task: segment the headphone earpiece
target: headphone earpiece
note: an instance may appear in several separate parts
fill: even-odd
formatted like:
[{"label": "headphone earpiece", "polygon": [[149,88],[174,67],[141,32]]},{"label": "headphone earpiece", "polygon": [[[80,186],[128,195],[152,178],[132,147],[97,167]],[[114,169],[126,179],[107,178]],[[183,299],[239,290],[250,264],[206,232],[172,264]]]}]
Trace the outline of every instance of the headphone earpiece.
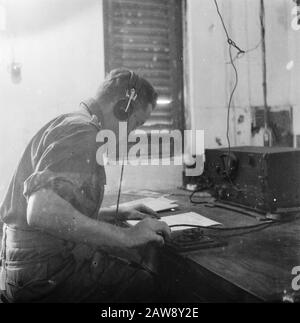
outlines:
[{"label": "headphone earpiece", "polygon": [[133,106],[132,102],[130,103],[128,108],[126,112],[126,108],[128,104],[128,99],[121,99],[115,104],[113,112],[114,112],[115,117],[121,121],[127,121],[130,115],[133,110]]},{"label": "headphone earpiece", "polygon": [[137,98],[136,85],[137,85],[138,77],[131,70],[130,73],[130,77],[128,86],[126,91],[126,95],[125,98],[120,99],[114,106],[113,111],[116,118],[121,121],[127,121],[134,110],[134,102]]}]

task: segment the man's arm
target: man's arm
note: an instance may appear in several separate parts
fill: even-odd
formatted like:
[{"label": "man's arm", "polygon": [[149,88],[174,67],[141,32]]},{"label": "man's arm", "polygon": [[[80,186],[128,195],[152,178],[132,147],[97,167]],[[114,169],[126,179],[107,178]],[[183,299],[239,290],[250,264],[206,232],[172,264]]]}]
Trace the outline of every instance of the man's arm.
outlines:
[{"label": "man's arm", "polygon": [[148,207],[142,204],[138,204],[131,207],[128,207],[120,206],[118,212],[118,216],[116,216],[116,207],[106,208],[101,208],[100,210],[98,219],[104,221],[110,222],[113,223],[117,221],[136,220],[141,220],[150,217],[158,219],[160,218],[158,214],[154,211]]},{"label": "man's arm", "polygon": [[113,251],[114,249],[133,248],[141,246],[151,242],[155,242],[159,244],[164,244],[164,236],[170,236],[170,230],[166,223],[149,218],[145,219],[133,227],[127,228],[123,228],[107,223],[94,220],[84,215],[78,211],[69,203],[63,199],[51,190],[41,189],[30,196],[28,201],[27,214],[27,221],[30,226],[44,230],[65,240],[70,240],[78,243],[81,242],[95,246],[106,250]]}]

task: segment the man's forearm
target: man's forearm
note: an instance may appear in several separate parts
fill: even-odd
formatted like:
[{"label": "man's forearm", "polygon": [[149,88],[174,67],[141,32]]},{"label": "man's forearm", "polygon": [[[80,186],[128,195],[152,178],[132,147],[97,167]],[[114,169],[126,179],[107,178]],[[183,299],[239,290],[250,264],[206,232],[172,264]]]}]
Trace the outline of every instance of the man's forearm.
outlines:
[{"label": "man's forearm", "polygon": [[121,228],[108,223],[98,221],[90,218],[77,211],[72,205],[50,190],[41,190],[33,194],[29,199],[27,211],[27,220],[30,225],[46,231],[55,235],[63,239],[86,243],[102,248],[122,248],[130,246],[130,242],[127,229]]},{"label": "man's forearm", "polygon": [[126,210],[124,210],[121,208],[119,208],[118,212],[118,216],[117,218],[116,211],[116,207],[111,207],[113,208],[101,208],[101,211],[100,209],[98,220],[102,221],[111,222],[115,222],[119,220],[123,220],[126,219]]}]

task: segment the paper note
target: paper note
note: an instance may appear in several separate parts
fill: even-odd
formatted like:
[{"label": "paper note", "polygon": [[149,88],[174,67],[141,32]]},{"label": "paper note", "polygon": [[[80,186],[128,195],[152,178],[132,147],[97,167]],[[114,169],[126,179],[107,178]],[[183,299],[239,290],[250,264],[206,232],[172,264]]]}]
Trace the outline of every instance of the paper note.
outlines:
[{"label": "paper note", "polygon": [[[216,225],[220,225],[221,223],[212,220],[197,213],[193,212],[186,212],[188,213],[184,213],[173,215],[161,217],[161,219],[159,220],[166,222],[169,226],[172,225],[184,224],[197,225],[206,227]],[[173,227],[172,226],[171,231],[175,231],[189,229],[192,227],[184,226],[180,226],[178,227]],[[138,223],[140,221],[129,220],[131,221],[127,221],[129,224],[134,225]]]},{"label": "paper note", "polygon": [[[176,208],[178,205],[173,202],[176,202],[163,197],[159,198],[148,198],[140,199],[120,204],[119,206],[127,207],[131,207],[139,204],[143,204],[151,209],[156,212],[160,211],[167,210],[174,208]],[[116,207],[115,205],[111,207]]]},{"label": "paper note", "polygon": [[161,192],[159,192],[148,190],[125,190],[121,192],[124,194],[129,194],[133,195],[149,197],[158,198],[162,196]]}]

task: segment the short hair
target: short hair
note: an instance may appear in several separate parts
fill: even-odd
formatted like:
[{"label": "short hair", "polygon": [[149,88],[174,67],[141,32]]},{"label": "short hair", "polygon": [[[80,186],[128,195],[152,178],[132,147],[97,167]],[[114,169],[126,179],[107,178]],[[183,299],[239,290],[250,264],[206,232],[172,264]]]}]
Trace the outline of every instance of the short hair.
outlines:
[{"label": "short hair", "polygon": [[98,90],[96,95],[96,99],[101,101],[108,102],[112,100],[124,98],[129,85],[131,85],[130,81],[133,72],[135,75],[136,79],[137,101],[141,103],[141,106],[145,109],[147,108],[148,104],[152,104],[153,108],[155,108],[157,100],[158,95],[153,86],[147,80],[131,70],[123,68],[118,68],[111,71],[106,77],[104,81]]}]

